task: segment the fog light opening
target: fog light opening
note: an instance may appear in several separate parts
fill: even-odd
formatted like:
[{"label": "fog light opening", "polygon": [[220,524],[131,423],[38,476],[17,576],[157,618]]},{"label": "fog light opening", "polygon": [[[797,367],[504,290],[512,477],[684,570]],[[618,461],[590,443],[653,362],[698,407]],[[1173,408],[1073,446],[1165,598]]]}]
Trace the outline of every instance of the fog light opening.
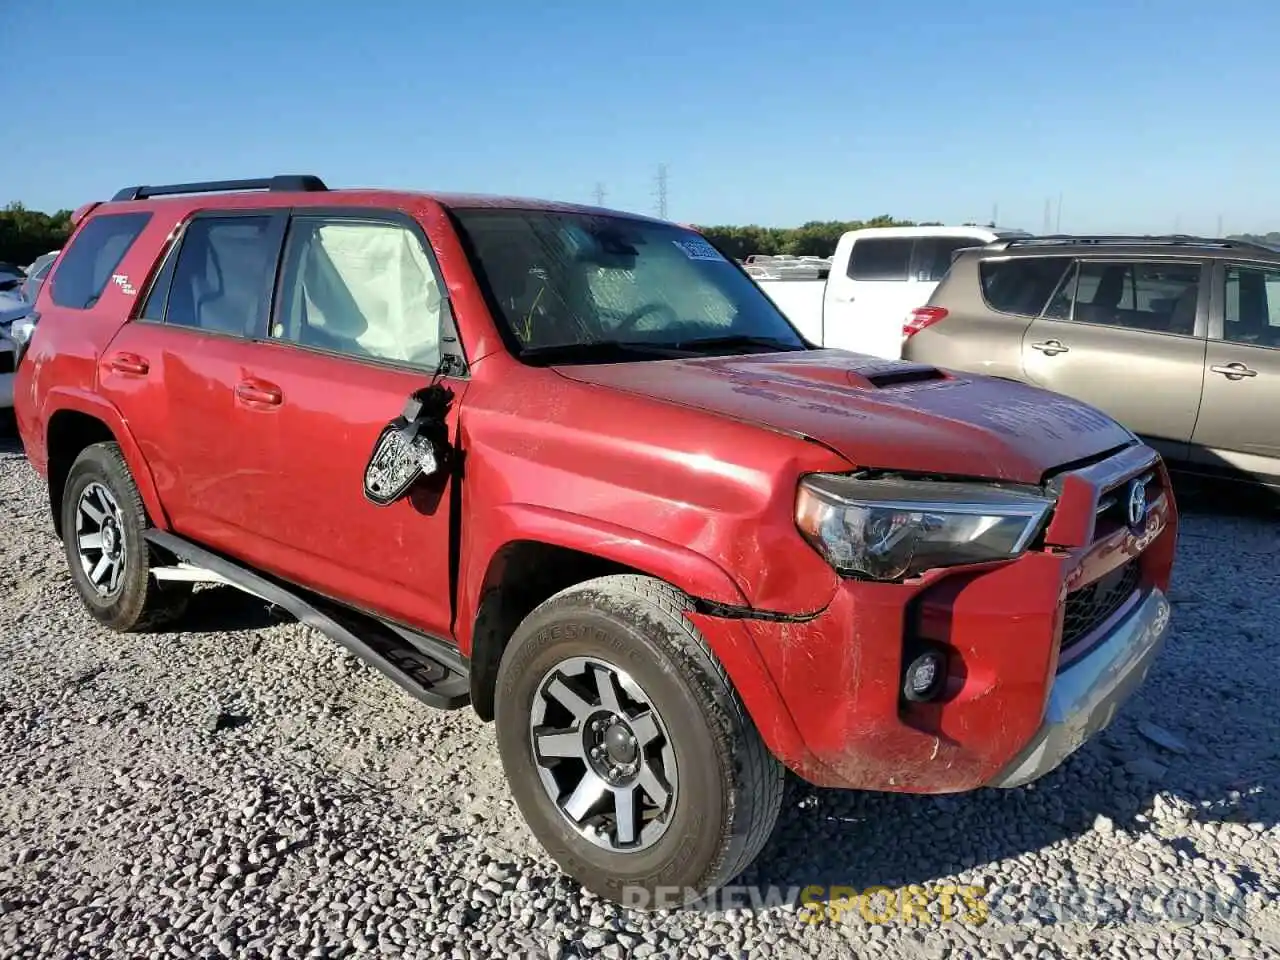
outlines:
[{"label": "fog light opening", "polygon": [[945,657],[940,651],[929,650],[916,655],[907,665],[903,675],[903,694],[906,700],[913,702],[926,702],[937,698],[943,691],[947,678]]}]

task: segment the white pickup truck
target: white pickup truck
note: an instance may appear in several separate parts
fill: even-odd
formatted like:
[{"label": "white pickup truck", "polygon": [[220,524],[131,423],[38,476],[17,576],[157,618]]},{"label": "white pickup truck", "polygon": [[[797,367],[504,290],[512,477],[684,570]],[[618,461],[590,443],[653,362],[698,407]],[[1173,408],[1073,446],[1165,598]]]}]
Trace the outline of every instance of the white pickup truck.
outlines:
[{"label": "white pickup truck", "polygon": [[757,279],[757,283],[811,343],[891,359],[901,358],[902,327],[910,311],[926,303],[960,248],[984,245],[1000,238],[1027,235],[1022,231],[969,226],[873,227],[842,234],[832,258],[829,276],[825,279]]}]

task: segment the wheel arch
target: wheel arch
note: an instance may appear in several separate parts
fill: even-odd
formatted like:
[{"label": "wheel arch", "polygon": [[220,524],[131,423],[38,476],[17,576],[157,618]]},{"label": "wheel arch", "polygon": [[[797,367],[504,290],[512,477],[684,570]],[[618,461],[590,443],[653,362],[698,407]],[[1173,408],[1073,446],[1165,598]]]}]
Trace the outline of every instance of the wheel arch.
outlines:
[{"label": "wheel arch", "polygon": [[473,706],[482,718],[490,720],[498,661],[516,627],[537,605],[563,589],[594,577],[617,573],[642,574],[661,580],[693,597],[736,606],[745,603],[745,596],[731,576],[714,562],[689,548],[586,516],[528,504],[506,504],[485,513],[484,522],[471,532],[461,571],[456,635],[461,651],[471,659]]},{"label": "wheel arch", "polygon": [[143,500],[150,522],[158,527],[168,529],[168,518],[164,511],[149,467],[137,443],[120,414],[111,405],[96,397],[75,393],[50,398],[57,405],[48,418],[45,433],[49,503],[56,533],[61,536],[61,502],[68,474],[77,457],[86,447],[99,442],[116,442]]},{"label": "wheel arch", "polygon": [[[658,540],[637,532],[609,527],[593,519],[532,507],[500,509],[488,517],[491,529],[501,532],[484,543],[474,545],[470,563],[464,565],[457,636],[461,650],[470,660],[472,706],[483,720],[492,720],[498,665],[515,629],[537,606],[560,591],[590,579],[611,574],[635,574],[659,580],[689,598],[691,605],[716,604],[745,609],[746,599],[736,582],[718,565],[687,547]],[[734,685],[758,686],[759,656],[749,639],[744,647],[736,631],[707,629],[708,641]],[[718,618],[698,616],[708,628]]]}]

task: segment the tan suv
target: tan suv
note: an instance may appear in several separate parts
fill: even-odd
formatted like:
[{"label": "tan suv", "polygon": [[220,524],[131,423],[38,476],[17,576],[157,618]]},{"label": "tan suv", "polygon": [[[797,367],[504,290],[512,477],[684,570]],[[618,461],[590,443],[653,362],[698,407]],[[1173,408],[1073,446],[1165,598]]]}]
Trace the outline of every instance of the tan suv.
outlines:
[{"label": "tan suv", "polygon": [[959,252],[926,306],[911,312],[904,325],[904,359],[1022,381],[1078,398],[1107,411],[1159,450],[1174,469],[1202,475],[1280,486],[1280,250],[1243,241],[1180,237],[1052,237],[1005,239]]}]

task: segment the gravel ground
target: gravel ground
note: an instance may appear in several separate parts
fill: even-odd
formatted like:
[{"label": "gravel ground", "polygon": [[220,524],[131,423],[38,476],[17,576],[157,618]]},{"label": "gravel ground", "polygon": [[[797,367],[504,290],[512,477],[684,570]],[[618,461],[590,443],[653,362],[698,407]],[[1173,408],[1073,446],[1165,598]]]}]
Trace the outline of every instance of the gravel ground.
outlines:
[{"label": "gravel ground", "polygon": [[[1274,700],[1280,685],[1280,521],[1268,517],[1191,514],[1184,521],[1171,643],[1149,681],[1105,735],[1033,788],[934,799],[820,791],[792,782],[777,833],[765,852],[725,909],[637,915],[584,894],[559,872],[528,835],[501,776],[492,731],[465,711],[440,713],[419,705],[328,640],[295,623],[271,622],[256,601],[222,587],[201,590],[181,633],[118,637],[96,627],[80,609],[47,519],[43,488],[13,444],[0,446],[0,957],[317,957],[361,954],[414,957],[700,957],[1173,957],[1280,956],[1280,718]],[[931,912],[902,921],[903,896],[858,901],[848,911],[778,904],[809,885],[849,887],[839,898],[878,884],[909,892]],[[939,894],[947,887],[968,888],[978,906]]]}]

